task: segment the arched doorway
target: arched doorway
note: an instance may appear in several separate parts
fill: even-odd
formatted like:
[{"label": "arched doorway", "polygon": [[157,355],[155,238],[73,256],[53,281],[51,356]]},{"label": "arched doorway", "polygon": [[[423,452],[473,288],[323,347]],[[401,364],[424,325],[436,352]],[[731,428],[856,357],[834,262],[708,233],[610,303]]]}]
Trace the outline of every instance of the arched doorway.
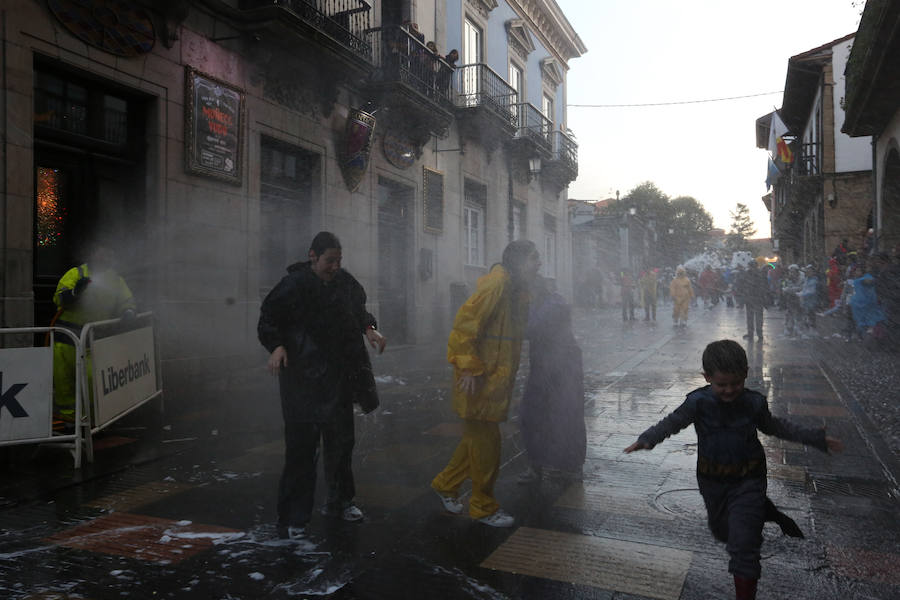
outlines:
[{"label": "arched doorway", "polygon": [[900,241],[900,153],[895,142],[888,153],[885,161],[881,187],[881,209],[880,250],[891,252]]}]

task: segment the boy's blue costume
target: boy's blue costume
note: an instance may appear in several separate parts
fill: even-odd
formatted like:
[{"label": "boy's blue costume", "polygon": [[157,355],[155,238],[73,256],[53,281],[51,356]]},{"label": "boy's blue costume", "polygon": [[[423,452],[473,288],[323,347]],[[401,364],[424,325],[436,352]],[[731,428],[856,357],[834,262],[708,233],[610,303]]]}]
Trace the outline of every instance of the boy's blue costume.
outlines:
[{"label": "boy's blue costume", "polygon": [[755,391],[745,389],[739,398],[731,402],[720,401],[706,385],[692,392],[676,410],[640,435],[638,442],[651,448],[693,423],[697,434],[698,442],[697,479],[707,510],[709,527],[716,538],[726,543],[730,557],[729,572],[735,575],[752,579],[759,579],[763,523],[768,520],[776,521],[787,534],[799,537],[803,535],[790,518],[780,513],[766,496],[767,481],[765,452],[758,438],[757,431],[780,438],[806,444],[827,452],[827,446],[824,429],[806,429],[773,416],[769,410],[765,396]]}]

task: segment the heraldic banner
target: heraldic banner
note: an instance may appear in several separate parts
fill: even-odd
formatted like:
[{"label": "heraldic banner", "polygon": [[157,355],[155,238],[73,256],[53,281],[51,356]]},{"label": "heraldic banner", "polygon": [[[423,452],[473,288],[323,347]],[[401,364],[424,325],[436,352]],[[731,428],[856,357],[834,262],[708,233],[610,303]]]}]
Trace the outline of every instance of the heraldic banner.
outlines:
[{"label": "heraldic banner", "polygon": [[352,192],[358,188],[367,170],[368,166],[376,119],[373,115],[359,109],[350,110],[348,118],[343,143],[342,141],[339,163],[341,171],[348,189]]}]

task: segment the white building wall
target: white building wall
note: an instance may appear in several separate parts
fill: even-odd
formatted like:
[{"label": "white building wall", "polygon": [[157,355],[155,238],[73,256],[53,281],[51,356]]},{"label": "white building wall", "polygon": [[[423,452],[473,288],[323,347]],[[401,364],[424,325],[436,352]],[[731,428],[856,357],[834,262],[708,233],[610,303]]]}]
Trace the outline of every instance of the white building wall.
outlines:
[{"label": "white building wall", "polygon": [[841,132],[845,119],[845,113],[842,107],[842,103],[846,95],[846,80],[844,72],[849,55],[853,40],[852,39],[833,46],[832,62],[834,77],[834,90],[833,97],[835,125],[834,129],[835,165],[835,172],[839,173],[871,170],[872,166],[871,143],[871,136],[857,137],[851,137]]}]

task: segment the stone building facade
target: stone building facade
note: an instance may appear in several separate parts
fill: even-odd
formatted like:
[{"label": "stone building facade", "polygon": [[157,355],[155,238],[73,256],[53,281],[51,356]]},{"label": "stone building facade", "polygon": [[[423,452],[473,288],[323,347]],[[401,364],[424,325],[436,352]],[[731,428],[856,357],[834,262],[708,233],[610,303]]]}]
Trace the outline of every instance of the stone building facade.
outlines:
[{"label": "stone building facade", "polygon": [[[514,237],[533,239],[541,249],[546,273],[567,296],[573,287],[565,190],[577,173],[577,146],[565,123],[567,62],[586,50],[554,0],[441,0],[434,2],[342,0],[199,0],[191,2],[15,1],[3,3],[0,48],[4,82],[0,103],[4,186],[0,193],[0,327],[45,325],[52,314],[50,299],[61,272],[83,261],[90,248],[99,242],[116,248],[122,273],[143,308],[155,312],[167,389],[232,367],[260,362],[256,325],[260,301],[293,261],[305,260],[310,239],[318,230],[333,230],[343,242],[344,266],[362,282],[383,331],[393,344],[444,343],[453,311]],[[452,48],[460,51],[455,66],[444,57]],[[425,46],[428,40],[437,43],[437,55]]]},{"label": "stone building facade", "polygon": [[845,82],[843,72],[853,40],[853,34],[790,58],[781,109],[757,119],[757,146],[767,149],[776,118],[780,118],[787,127],[784,137],[791,149],[792,161],[786,164],[775,159],[781,168],[771,193],[763,199],[770,211],[773,245],[785,262],[803,264],[823,260],[844,238],[855,248],[862,247],[867,229],[871,226],[874,206],[871,183],[871,139],[851,138],[840,131],[844,121],[843,99]]}]

